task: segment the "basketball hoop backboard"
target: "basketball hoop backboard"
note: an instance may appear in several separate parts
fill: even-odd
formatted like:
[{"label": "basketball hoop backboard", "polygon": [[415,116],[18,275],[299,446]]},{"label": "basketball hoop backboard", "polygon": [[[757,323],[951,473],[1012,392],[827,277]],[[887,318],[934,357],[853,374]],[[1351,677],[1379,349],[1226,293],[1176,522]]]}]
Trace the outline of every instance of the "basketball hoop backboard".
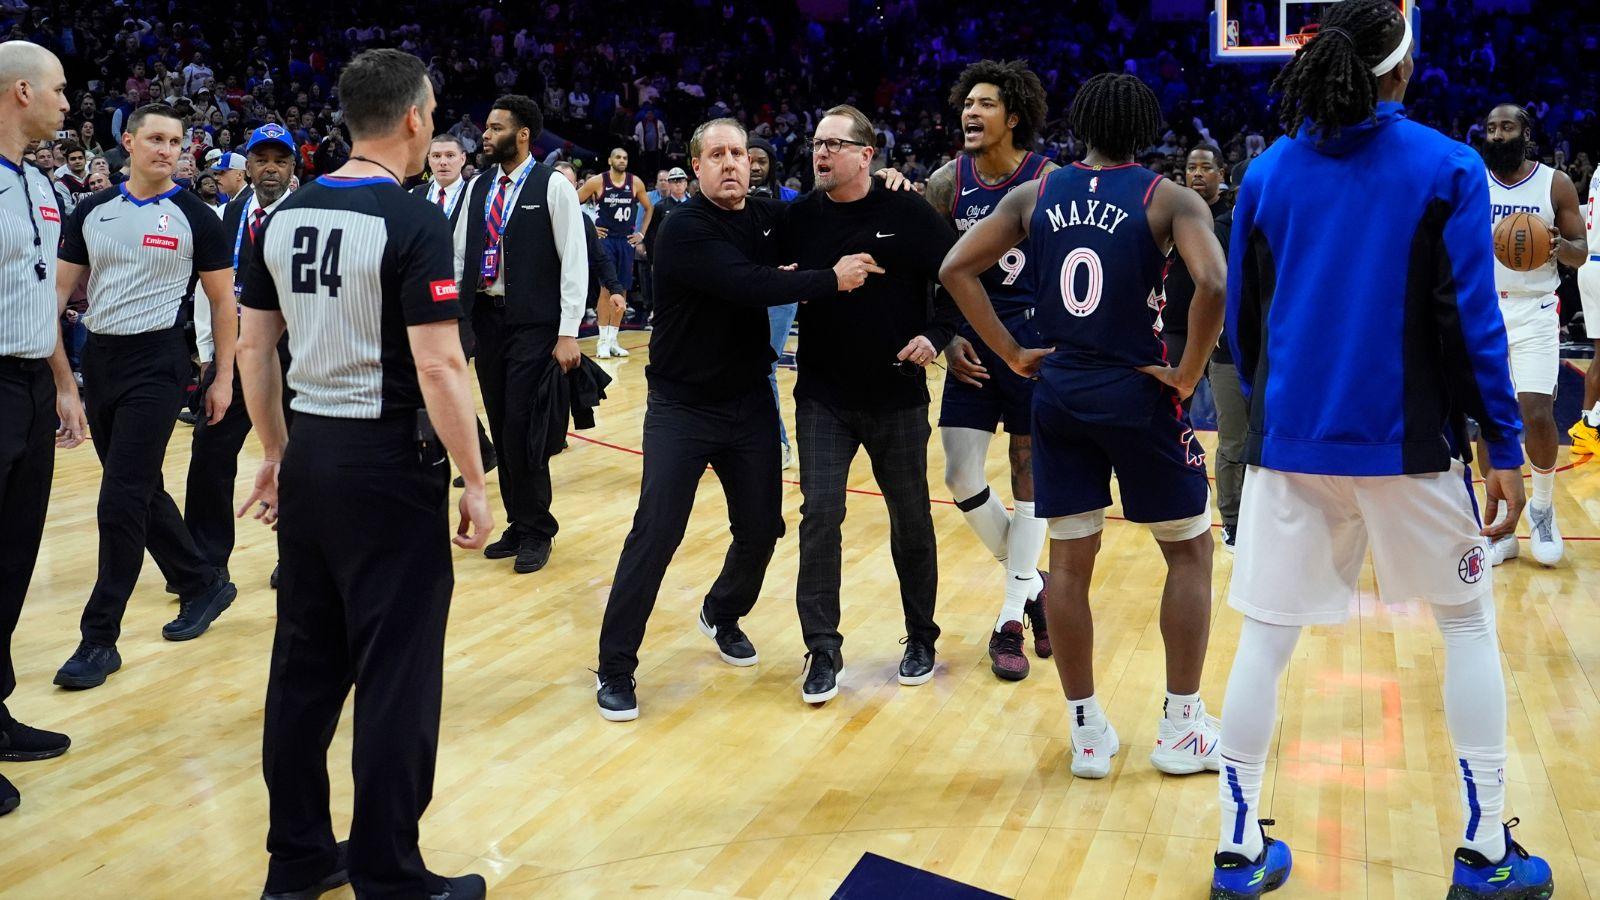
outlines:
[{"label": "basketball hoop backboard", "polygon": [[[1343,0],[1215,0],[1209,23],[1212,62],[1281,64],[1290,60],[1298,48],[1315,35],[1318,22],[1329,7]],[[1396,0],[1397,6],[1411,18],[1415,42],[1420,40],[1420,13],[1413,0]]]}]

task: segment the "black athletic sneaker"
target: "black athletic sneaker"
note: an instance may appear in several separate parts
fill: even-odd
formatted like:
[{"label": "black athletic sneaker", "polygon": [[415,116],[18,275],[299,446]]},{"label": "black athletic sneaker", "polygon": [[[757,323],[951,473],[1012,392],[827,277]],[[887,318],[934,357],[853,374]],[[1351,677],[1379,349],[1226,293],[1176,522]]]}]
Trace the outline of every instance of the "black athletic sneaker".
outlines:
[{"label": "black athletic sneaker", "polygon": [[513,570],[519,574],[528,574],[540,571],[549,561],[552,549],[551,539],[531,536],[523,537],[517,550]]},{"label": "black athletic sneaker", "polygon": [[72,656],[58,671],[54,679],[54,685],[70,688],[92,688],[103,684],[109,675],[120,669],[121,659],[115,647],[96,644],[88,641],[82,641]]},{"label": "black athletic sneaker", "polygon": [[202,593],[188,597],[180,597],[180,611],[175,619],[163,627],[162,632],[164,638],[170,641],[186,641],[196,638],[205,632],[219,615],[229,607],[237,595],[237,588],[233,583],[219,580]]},{"label": "black athletic sneaker", "polygon": [[280,577],[280,565],[276,563],[269,577],[269,585],[270,589],[275,590],[279,589]]},{"label": "black athletic sneaker", "polygon": [[908,637],[901,640],[906,646],[898,675],[899,683],[903,685],[917,685],[924,684],[932,678],[935,670],[935,652],[932,645],[919,639]]},{"label": "black athletic sneaker", "polygon": [[7,727],[0,730],[0,761],[18,762],[43,760],[58,757],[65,753],[72,743],[66,735],[38,729],[14,721]]},{"label": "black athletic sneaker", "polygon": [[752,643],[737,625],[718,626],[710,624],[704,604],[697,619],[698,627],[702,634],[714,640],[718,647],[721,658],[731,665],[741,667],[754,666],[758,661],[758,655]]},{"label": "black athletic sneaker", "polygon": [[0,817],[13,811],[20,805],[21,799],[20,794],[17,790],[4,776],[0,774]]},{"label": "black athletic sneaker", "polygon": [[283,892],[263,892],[261,896],[262,900],[318,900],[323,894],[332,891],[349,883],[348,864],[348,841],[337,844],[337,857],[334,870],[313,885],[302,889]]},{"label": "black athletic sneaker", "polygon": [[505,530],[500,539],[485,546],[483,552],[485,557],[491,559],[498,559],[509,558],[517,555],[522,541],[522,535],[518,529],[512,527]]},{"label": "black athletic sneaker", "polygon": [[482,876],[473,874],[444,879],[444,890],[430,894],[430,900],[482,900],[487,897],[486,881]]},{"label": "black athletic sneaker", "polygon": [[635,690],[636,682],[632,675],[601,676],[597,674],[596,685],[598,706],[601,716],[608,721],[629,721],[637,719],[639,713]]},{"label": "black athletic sneaker", "polygon": [[806,703],[820,704],[832,699],[838,695],[838,678],[843,674],[844,662],[840,650],[807,653],[806,658],[807,664],[802,689],[802,698]]}]

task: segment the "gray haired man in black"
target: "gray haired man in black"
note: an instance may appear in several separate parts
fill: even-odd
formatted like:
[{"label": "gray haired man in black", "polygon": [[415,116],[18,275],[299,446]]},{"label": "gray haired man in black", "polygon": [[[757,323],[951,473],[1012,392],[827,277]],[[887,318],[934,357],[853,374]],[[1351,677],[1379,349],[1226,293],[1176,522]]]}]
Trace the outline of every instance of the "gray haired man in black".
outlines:
[{"label": "gray haired man in black", "polygon": [[809,656],[801,697],[816,704],[834,698],[843,664],[840,632],[841,536],[851,464],[859,449],[865,449],[888,509],[891,553],[899,579],[907,633],[899,683],[916,686],[932,679],[938,630],[933,618],[937,582],[937,557],[928,486],[929,396],[923,369],[952,338],[959,314],[948,296],[936,290],[940,264],[957,237],[945,219],[916,194],[895,192],[871,178],[874,136],[871,121],[853,106],[831,108],[818,123],[811,147],[816,189],[793,205],[788,224],[788,243],[801,267],[820,265],[843,254],[867,252],[887,271],[847,297],[839,294],[801,306],[796,413],[803,496],[797,605]]}]

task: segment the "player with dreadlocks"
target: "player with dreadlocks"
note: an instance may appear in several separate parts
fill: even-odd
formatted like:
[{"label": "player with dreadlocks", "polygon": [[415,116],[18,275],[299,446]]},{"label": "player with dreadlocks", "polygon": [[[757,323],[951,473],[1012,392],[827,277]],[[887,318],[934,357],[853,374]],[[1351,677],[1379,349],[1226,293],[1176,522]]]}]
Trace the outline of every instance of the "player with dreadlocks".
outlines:
[{"label": "player with dreadlocks", "polygon": [[[1125,517],[1150,529],[1169,568],[1161,604],[1161,629],[1166,651],[1167,694],[1151,763],[1170,775],[1217,769],[1217,721],[1207,715],[1198,693],[1208,639],[1213,553],[1204,455],[1181,403],[1194,390],[1222,328],[1225,261],[1206,202],[1197,193],[1135,164],[1134,154],[1160,137],[1164,117],[1150,87],[1131,75],[1102,74],[1084,83],[1070,108],[1070,127],[1089,146],[1086,158],[1019,187],[958,241],[942,265],[941,280],[981,338],[1018,376],[1037,379],[1032,409],[1035,505],[1051,536],[1048,625],[1057,667],[1072,716],[1072,773],[1083,778],[1105,778],[1121,745],[1094,693],[1093,622],[1087,598],[1115,472]],[[1037,272],[1031,320],[1043,345],[1038,349],[1022,346],[987,294],[981,275],[1026,238]],[[1167,255],[1175,246],[1196,284],[1188,322],[1191,338],[1181,360],[1169,361],[1158,328]]]},{"label": "player with dreadlocks", "polygon": [[[1031,463],[1030,412],[1034,384],[1012,373],[965,323],[944,350],[949,365],[938,422],[946,459],[945,482],[965,519],[1003,568],[1004,595],[989,645],[992,671],[1001,679],[1015,682],[1027,677],[1030,667],[1023,650],[1024,615],[1032,625],[1035,654],[1044,659],[1052,654],[1045,613],[1045,577],[1036,569],[1045,539],[1045,524],[1035,516]],[[949,100],[962,116],[963,153],[931,175],[924,196],[963,233],[993,212],[1009,191],[1057,167],[1030,149],[1046,117],[1045,90],[1023,61],[982,60],[965,68],[952,89]],[[1009,331],[1026,347],[1042,346],[1031,322],[1035,270],[1027,240],[1010,247],[981,278]],[[1010,436],[1009,457],[1014,512],[989,488],[985,467],[990,440],[1001,423]]]},{"label": "player with dreadlocks", "polygon": [[[1498,820],[1505,806],[1506,704],[1485,539],[1512,531],[1523,505],[1519,414],[1508,368],[1506,334],[1497,302],[1485,167],[1473,149],[1406,118],[1401,102],[1413,70],[1411,25],[1391,0],[1345,0],[1330,7],[1317,32],[1274,81],[1287,135],[1254,160],[1238,191],[1231,241],[1226,330],[1251,415],[1238,544],[1229,598],[1243,620],[1222,714],[1219,841],[1211,892],[1213,900],[1252,898],[1282,885],[1291,873],[1291,853],[1257,824],[1262,780],[1277,715],[1277,695],[1302,626],[1344,622],[1352,608],[1369,543],[1380,597],[1386,604],[1426,600],[1441,629],[1446,657],[1442,694],[1462,803],[1464,833],[1448,898],[1550,898],[1553,888],[1550,866],[1519,847]],[[1484,529],[1467,479],[1465,415],[1477,419],[1494,468],[1487,480],[1486,521],[1507,503],[1510,515]]]}]

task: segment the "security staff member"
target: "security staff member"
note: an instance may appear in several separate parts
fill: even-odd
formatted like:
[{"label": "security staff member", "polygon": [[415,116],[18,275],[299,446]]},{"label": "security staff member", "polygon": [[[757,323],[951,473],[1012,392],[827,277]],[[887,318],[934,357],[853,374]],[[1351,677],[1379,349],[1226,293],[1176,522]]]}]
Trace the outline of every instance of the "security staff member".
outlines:
[{"label": "security staff member", "polygon": [[[62,755],[71,744],[66,735],[35,729],[16,721],[4,703],[17,686],[10,645],[40,549],[53,471],[54,449],[76,447],[86,436],[84,414],[61,341],[59,318],[65,307],[53,290],[56,264],[52,251],[58,240],[63,216],[47,176],[22,160],[29,142],[49,138],[61,127],[69,107],[62,65],[51,51],[23,40],[0,43],[0,761],[12,762],[47,759]],[[20,805],[20,793],[0,774],[0,816]]]},{"label": "security staff member", "polygon": [[[439,730],[444,634],[453,585],[445,451],[454,455],[467,478],[456,545],[481,548],[492,525],[473,430],[473,405],[456,322],[460,315],[446,218],[400,185],[423,167],[435,100],[421,60],[400,50],[365,51],[343,69],[337,91],[353,144],[349,163],[291,194],[265,223],[246,265],[241,362],[246,399],[265,455],[245,511],[278,527],[282,575],[266,704],[263,766],[270,797],[269,867],[264,898],[317,896],[349,880],[360,897],[480,898],[486,893],[480,875],[444,879],[427,870],[417,843],[418,821],[431,799]],[[356,803],[348,848],[335,843],[329,811],[327,749],[352,683],[356,688],[353,769]],[[287,439],[275,345],[287,329],[292,358],[293,440]]]},{"label": "security staff member", "polygon": [[746,130],[736,120],[723,118],[700,125],[692,136],[689,152],[704,193],[674,210],[658,237],[657,306],[643,438],[644,466],[639,505],[620,558],[600,633],[597,702],[603,719],[624,722],[638,717],[634,677],[638,651],[666,569],[682,539],[700,477],[710,463],[727,496],[733,542],[699,615],[699,629],[716,642],[723,660],[738,667],[756,664],[757,653],[737,622],[753,608],[777,539],[783,534],[779,447],[772,439],[778,412],[766,376],[774,356],[768,343],[766,306],[826,298],[861,286],[869,273],[882,273],[865,253],[840,258],[831,270],[783,271],[782,244],[772,233],[782,224],[786,206],[779,201],[747,197],[750,173]]},{"label": "security staff member", "polygon": [[[220,422],[198,421],[194,427],[183,517],[196,546],[213,566],[227,572],[235,541],[233,494],[239,453],[252,426],[245,404],[236,400],[242,395],[236,366],[233,390],[235,399]],[[231,252],[236,294],[240,292],[239,272],[240,258],[254,243],[265,220],[287,194],[289,183],[295,172],[295,151],[288,131],[281,125],[270,123],[256,128],[247,142],[244,157],[250,185],[224,207],[221,223]],[[196,342],[202,365],[200,391],[207,394],[215,381],[214,344],[209,303],[195,306]]]},{"label": "security staff member", "polygon": [[455,231],[459,284],[468,308],[477,342],[476,367],[500,467],[501,492],[509,524],[502,538],[484,549],[491,560],[515,556],[514,571],[523,574],[539,571],[548,562],[558,523],[551,513],[552,491],[548,455],[530,446],[530,424],[545,419],[547,412],[536,408],[537,383],[552,358],[566,372],[581,359],[576,336],[583,314],[588,265],[578,197],[566,179],[531,158],[529,146],[542,133],[542,114],[536,102],[520,94],[497,98],[486,120],[483,153],[493,165],[473,181]]},{"label": "security staff member", "polygon": [[[63,304],[88,271],[88,309],[83,320],[90,333],[82,356],[88,415],[103,473],[97,512],[99,535],[99,573],[81,620],[82,642],[54,678],[56,685],[73,688],[97,687],[122,664],[116,647],[122,616],[142,566],[146,547],[180,597],[180,613],[162,631],[167,640],[189,640],[201,635],[236,596],[236,588],[199,552],[162,480],[162,461],[191,373],[181,319],[198,277],[212,306],[213,321],[228,321],[233,314],[231,257],[219,220],[203,200],[171,180],[185,138],[182,120],[172,107],[152,103],[132,112],[122,141],[130,156],[131,178],[122,185],[87,197],[67,220],[58,255],[57,292]],[[223,418],[232,399],[234,330],[216,329],[215,382],[206,396],[206,415],[213,425]]]},{"label": "security staff member", "polygon": [[821,703],[837,695],[837,674],[843,667],[840,630],[841,536],[851,464],[859,449],[865,449],[888,510],[892,557],[898,575],[907,636],[898,678],[902,685],[921,685],[933,677],[938,626],[933,621],[937,581],[936,539],[930,509],[927,464],[929,394],[923,369],[950,340],[960,319],[952,299],[939,290],[937,309],[930,301],[941,263],[957,236],[945,219],[915,193],[891,191],[871,178],[874,132],[871,121],[853,106],[831,108],[818,123],[812,143],[815,190],[795,204],[782,234],[801,268],[821,266],[845,253],[867,251],[887,272],[850,295],[841,294],[805,305],[800,312],[801,336],[795,394],[803,496],[797,605],[809,659],[801,694],[806,702]]}]

